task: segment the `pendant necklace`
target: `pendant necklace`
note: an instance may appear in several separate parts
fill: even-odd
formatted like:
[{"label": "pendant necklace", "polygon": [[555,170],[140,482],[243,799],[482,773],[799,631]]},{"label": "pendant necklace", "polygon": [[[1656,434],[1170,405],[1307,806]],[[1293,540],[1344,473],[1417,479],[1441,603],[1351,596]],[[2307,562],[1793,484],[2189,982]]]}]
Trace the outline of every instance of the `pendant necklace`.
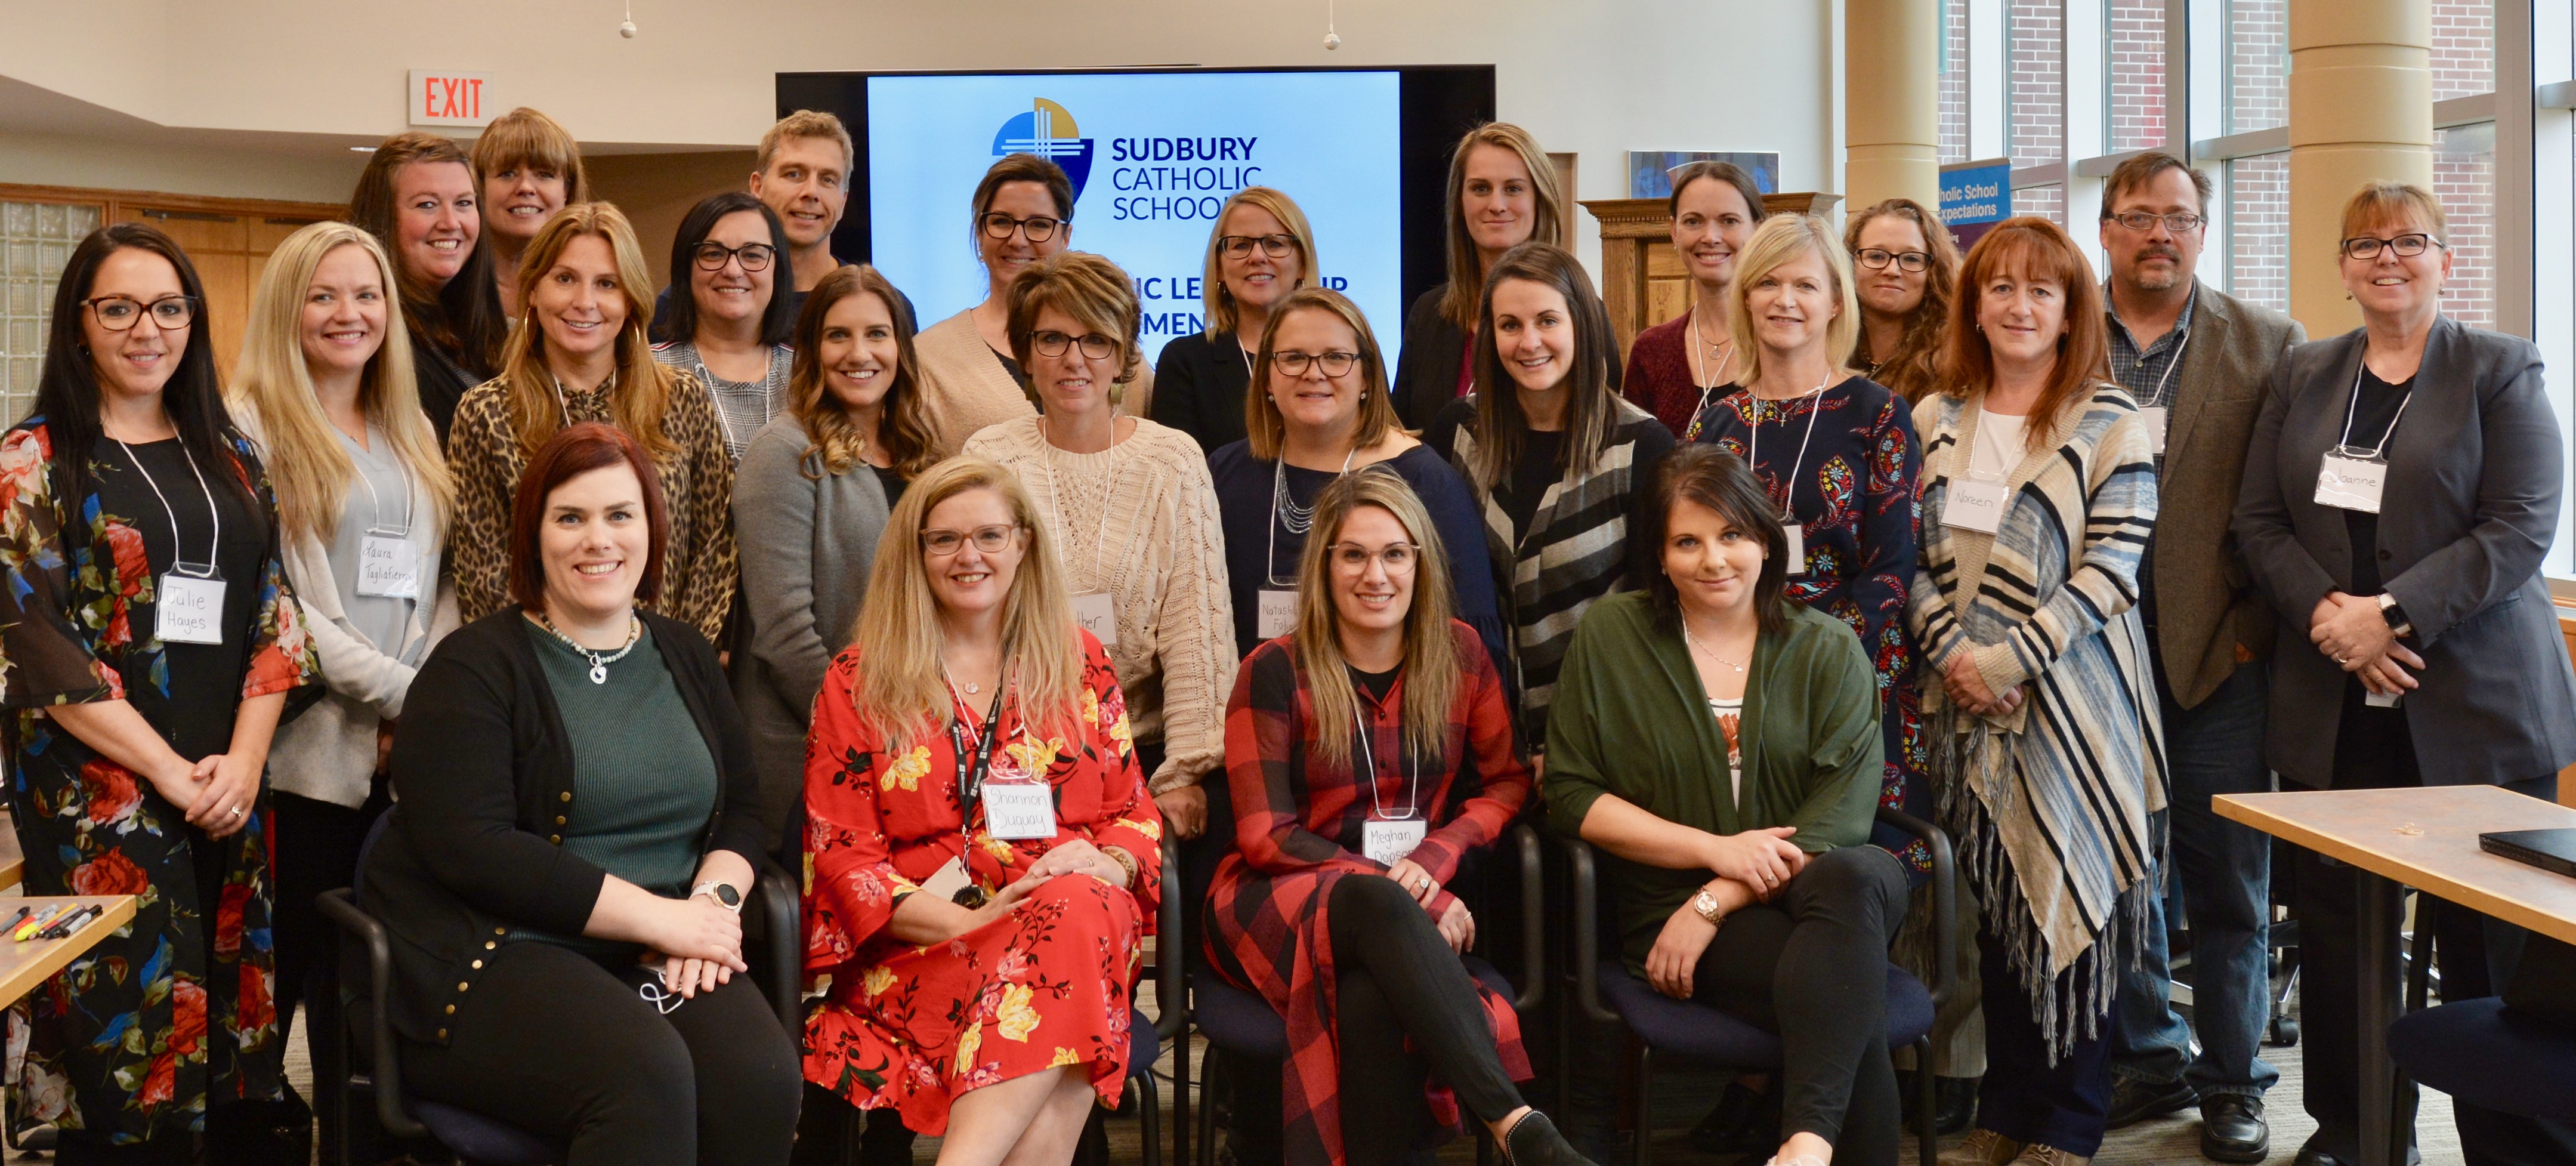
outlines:
[{"label": "pendant necklace", "polygon": [[1726,659],[1704,644],[1692,632],[1686,617],[1682,621],[1682,633],[1687,643],[1694,649],[1720,664],[1739,674],[1745,671],[1747,665]]},{"label": "pendant necklace", "polygon": [[612,654],[593,651],[576,642],[556,628],[548,617],[541,614],[535,616],[540,625],[568,648],[591,662],[587,678],[595,685],[604,685],[607,679],[606,665],[619,661],[632,652],[640,641],[641,629],[640,619],[630,614],[630,630],[625,644]]}]

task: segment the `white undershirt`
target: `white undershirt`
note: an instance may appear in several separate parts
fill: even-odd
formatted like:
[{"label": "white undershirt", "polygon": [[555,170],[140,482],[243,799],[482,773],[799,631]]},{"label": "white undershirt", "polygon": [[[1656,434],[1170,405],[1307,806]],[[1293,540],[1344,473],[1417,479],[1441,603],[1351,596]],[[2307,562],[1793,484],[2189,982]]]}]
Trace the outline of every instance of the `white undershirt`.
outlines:
[{"label": "white undershirt", "polygon": [[2027,451],[2025,443],[2027,416],[2006,415],[1980,409],[1980,419],[1970,467],[1971,477],[1997,479],[2008,477],[2024,458]]},{"label": "white undershirt", "polygon": [[1719,726],[1728,746],[1731,786],[1732,795],[1737,804],[1741,805],[1742,760],[1739,729],[1744,700],[1740,696],[1734,699],[1708,698],[1708,705]]}]

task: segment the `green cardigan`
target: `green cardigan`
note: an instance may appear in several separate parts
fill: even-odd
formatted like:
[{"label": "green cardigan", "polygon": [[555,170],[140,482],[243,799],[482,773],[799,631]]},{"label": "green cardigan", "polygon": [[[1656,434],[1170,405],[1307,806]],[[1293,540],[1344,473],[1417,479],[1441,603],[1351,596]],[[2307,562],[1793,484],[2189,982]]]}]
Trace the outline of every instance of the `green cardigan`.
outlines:
[{"label": "green cardigan", "polygon": [[[1551,828],[1573,838],[1596,799],[1610,793],[1672,822],[1723,835],[1782,825],[1798,827],[1792,841],[1810,853],[1867,842],[1883,777],[1880,700],[1869,661],[1849,626],[1829,616],[1791,603],[1785,635],[1764,634],[1756,643],[1739,730],[1746,767],[1742,806],[1733,798],[1724,738],[1679,631],[1660,627],[1650,594],[1631,592],[1602,599],[1583,617],[1565,659],[1550,715],[1542,787]],[[1602,854],[1600,866],[1616,907],[1625,961],[1638,971],[1666,919],[1714,875],[1705,869],[1667,870]]]}]

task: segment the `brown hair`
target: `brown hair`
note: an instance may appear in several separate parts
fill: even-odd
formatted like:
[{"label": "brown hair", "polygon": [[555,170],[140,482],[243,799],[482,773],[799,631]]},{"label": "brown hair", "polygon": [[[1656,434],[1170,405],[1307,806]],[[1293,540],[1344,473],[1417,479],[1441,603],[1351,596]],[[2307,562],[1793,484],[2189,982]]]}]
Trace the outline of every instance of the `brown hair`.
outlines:
[{"label": "brown hair", "polygon": [[1894,351],[1883,355],[1868,352],[1867,329],[1861,330],[1854,356],[1877,366],[1872,378],[1895,392],[1910,404],[1933,392],[1939,381],[1940,363],[1962,258],[1948,229],[1931,210],[1909,198],[1891,198],[1873,205],[1851,218],[1844,234],[1845,249],[1856,261],[1863,231],[1872,220],[1886,215],[1910,220],[1924,238],[1929,262],[1923,296]]},{"label": "brown hair", "polygon": [[1677,217],[1680,197],[1692,183],[1703,180],[1715,180],[1735,187],[1746,204],[1750,220],[1758,225],[1766,216],[1767,212],[1763,193],[1752,176],[1736,164],[1719,160],[1704,159],[1687,163],[1671,172],[1667,204],[1667,218]]},{"label": "brown hair", "polygon": [[586,172],[576,139],[562,126],[543,112],[522,106],[491,122],[474,142],[469,154],[479,196],[482,183],[498,171],[515,166],[534,166],[552,170],[562,177],[566,205],[588,200]]},{"label": "brown hair", "polygon": [[1034,366],[1032,340],[1038,314],[1048,308],[1058,309],[1090,329],[1116,337],[1121,349],[1121,370],[1112,383],[1124,387],[1140,370],[1139,330],[1142,316],[1131,278],[1113,262],[1097,254],[1067,250],[1045,258],[1019,273],[1006,290],[1006,329],[1014,357],[1024,369]]},{"label": "brown hair", "polygon": [[2055,281],[2063,288],[2065,332],[2057,340],[2057,363],[2031,415],[2038,421],[2026,427],[2026,444],[2033,453],[2044,447],[2059,416],[2086,398],[2092,387],[2109,380],[2107,328],[2101,290],[2085,257],[2061,227],[2046,218],[2023,216],[2000,223],[1979,239],[1965,259],[1952,314],[1944,368],[1944,392],[1971,403],[1981,400],[1993,383],[1993,352],[1977,319],[1985,281],[2007,273],[2024,279]]},{"label": "brown hair", "polygon": [[2391,181],[2372,181],[2362,185],[2345,204],[2339,225],[2338,256],[2341,239],[2354,237],[2377,224],[2403,220],[2411,215],[2420,216],[2429,226],[2436,242],[2447,242],[2447,217],[2438,199],[2430,192],[2416,185]]},{"label": "brown hair", "polygon": [[1550,243],[1532,242],[1517,246],[1498,259],[1483,288],[1471,358],[1475,361],[1476,407],[1472,425],[1477,447],[1471,460],[1472,478],[1480,493],[1492,491],[1509,476],[1524,449],[1527,426],[1515,383],[1504,370],[1492,322],[1494,288],[1508,280],[1523,280],[1551,287],[1565,299],[1576,334],[1574,358],[1567,376],[1566,436],[1560,448],[1558,470],[1587,472],[1610,444],[1618,423],[1620,366],[1617,341],[1606,309],[1578,260],[1569,252]]},{"label": "brown hair", "polygon": [[1033,182],[1046,186],[1060,222],[1068,227],[1074,215],[1075,196],[1070,176],[1055,162],[1027,153],[1014,153],[996,160],[979,181],[972,195],[969,240],[980,249],[981,220],[1002,186],[1014,182]]},{"label": "brown hair", "polygon": [[1338,477],[1319,493],[1314,503],[1311,531],[1300,554],[1297,613],[1292,653],[1308,684],[1314,719],[1314,753],[1329,763],[1348,764],[1353,734],[1342,727],[1354,723],[1357,700],[1339,637],[1339,612],[1332,595],[1331,549],[1350,514],[1363,507],[1378,507],[1394,517],[1417,549],[1411,599],[1403,626],[1404,699],[1401,710],[1403,748],[1417,757],[1440,757],[1445,744],[1450,709],[1460,689],[1467,664],[1460,635],[1452,621],[1452,589],[1448,561],[1424,503],[1405,480],[1388,466],[1375,465]]},{"label": "brown hair", "polygon": [[2105,220],[2113,218],[2113,206],[2118,196],[2141,188],[2161,173],[2170,170],[2181,170],[2189,176],[2196,194],[2199,214],[2206,218],[2210,201],[2214,193],[2214,184],[2206,174],[2190,166],[2178,157],[2165,151],[2149,150],[2131,156],[2121,162],[2105,180],[2102,187],[2100,217]]},{"label": "brown hair", "polygon": [[1391,402],[1381,349],[1361,309],[1341,293],[1324,287],[1303,287],[1281,298],[1274,306],[1260,340],[1243,409],[1250,452],[1260,460],[1277,460],[1283,455],[1285,423],[1268,391],[1276,337],[1282,321],[1297,310],[1329,313],[1351,328],[1357,340],[1362,379],[1354,448],[1369,448],[1384,440],[1389,432],[1402,429],[1402,420]]},{"label": "brown hair", "polygon": [[929,419],[915,346],[916,324],[906,300],[873,266],[842,265],[811,289],[793,335],[793,356],[788,393],[790,410],[810,441],[799,468],[810,479],[847,472],[859,461],[865,440],[826,388],[820,349],[828,313],[841,300],[859,294],[875,295],[885,304],[892,320],[897,352],[896,368],[880,404],[878,443],[886,450],[896,473],[909,481],[938,461],[934,429]]},{"label": "brown hair", "polygon": [[636,600],[649,603],[658,597],[669,530],[667,506],[657,470],[642,446],[624,429],[601,422],[579,422],[556,433],[533,454],[516,487],[510,534],[510,593],[525,612],[543,611],[545,579],[540,533],[551,494],[564,483],[582,474],[623,464],[632,469],[638,478],[650,534],[649,552],[635,592]]},{"label": "brown hair", "polygon": [[1561,244],[1561,219],[1565,200],[1553,165],[1530,132],[1512,123],[1489,122],[1478,126],[1462,136],[1453,151],[1446,184],[1446,229],[1447,281],[1439,305],[1439,314],[1464,331],[1477,327],[1480,295],[1487,277],[1462,207],[1466,164],[1477,146],[1494,146],[1515,153],[1529,173],[1536,216],[1528,243]]},{"label": "brown hair", "polygon": [[542,227],[523,254],[517,291],[521,303],[529,306],[530,318],[510,334],[500,375],[511,423],[524,449],[534,450],[554,434],[564,414],[558,388],[543,361],[544,331],[534,316],[535,292],[573,240],[595,236],[608,243],[618,270],[619,289],[628,310],[615,344],[614,398],[608,404],[617,424],[657,457],[672,454],[680,447],[667,435],[663,420],[669,408],[675,374],[653,359],[649,337],[652,284],[631,224],[615,206],[600,201],[567,205]]},{"label": "brown hair", "polygon": [[832,113],[800,109],[773,124],[761,137],[756,157],[756,169],[764,174],[769,168],[782,141],[803,138],[829,140],[838,145],[844,155],[843,177],[846,181],[855,164],[854,142],[841,120]]},{"label": "brown hair", "polygon": [[408,269],[396,236],[398,175],[411,164],[455,164],[465,169],[480,211],[480,179],[467,152],[448,138],[409,131],[384,140],[371,155],[354,188],[346,220],[377,238],[393,264],[406,323],[416,340],[425,340],[455,355],[470,373],[481,377],[499,365],[508,327],[494,278],[490,241],[478,224],[475,242],[462,269],[443,287],[430,287],[424,278]]},{"label": "brown hair", "polygon": [[1681,627],[1678,589],[1660,565],[1675,505],[1687,501],[1712,510],[1736,530],[1750,532],[1762,540],[1766,555],[1752,593],[1761,633],[1777,635],[1786,631],[1787,539],[1769,492],[1744,460],[1711,444],[1695,443],[1678,446],[1659,461],[1648,483],[1649,496],[1641,531],[1657,565],[1646,580],[1658,616],[1668,629]]}]

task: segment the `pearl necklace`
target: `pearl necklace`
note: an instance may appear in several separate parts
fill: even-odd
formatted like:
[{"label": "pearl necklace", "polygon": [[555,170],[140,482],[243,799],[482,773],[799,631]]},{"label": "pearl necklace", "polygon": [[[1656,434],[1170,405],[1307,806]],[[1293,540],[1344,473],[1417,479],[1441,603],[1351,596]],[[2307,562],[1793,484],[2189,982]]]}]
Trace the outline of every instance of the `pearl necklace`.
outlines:
[{"label": "pearl necklace", "polygon": [[541,626],[569,649],[588,659],[591,665],[587,676],[594,685],[604,685],[607,678],[606,666],[621,660],[635,649],[639,642],[642,629],[640,619],[630,614],[630,630],[625,645],[611,655],[591,650],[576,642],[556,628],[544,614],[538,614],[534,617]]}]

